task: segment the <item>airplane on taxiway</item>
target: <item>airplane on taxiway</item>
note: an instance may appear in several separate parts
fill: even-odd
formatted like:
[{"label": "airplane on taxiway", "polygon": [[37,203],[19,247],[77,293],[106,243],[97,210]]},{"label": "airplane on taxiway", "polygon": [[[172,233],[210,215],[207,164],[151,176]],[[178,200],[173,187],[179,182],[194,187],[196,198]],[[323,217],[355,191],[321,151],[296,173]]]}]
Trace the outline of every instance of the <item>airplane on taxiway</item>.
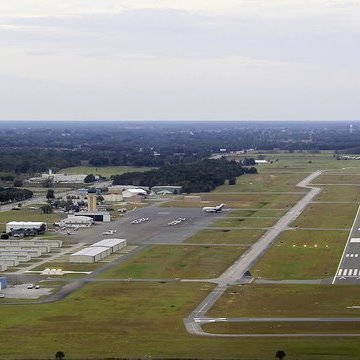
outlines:
[{"label": "airplane on taxiway", "polygon": [[208,207],[203,207],[202,210],[206,212],[212,212],[216,213],[222,211],[222,210],[224,206],[224,204],[220,204],[220,205]]}]

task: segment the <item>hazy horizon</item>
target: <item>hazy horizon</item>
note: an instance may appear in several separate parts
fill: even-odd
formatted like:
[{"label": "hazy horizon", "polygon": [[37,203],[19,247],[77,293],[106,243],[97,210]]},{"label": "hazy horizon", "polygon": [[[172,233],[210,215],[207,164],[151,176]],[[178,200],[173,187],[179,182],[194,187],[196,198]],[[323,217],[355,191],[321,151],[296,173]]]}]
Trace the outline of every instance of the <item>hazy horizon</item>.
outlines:
[{"label": "hazy horizon", "polygon": [[139,0],[135,2],[127,0],[64,0],[58,3],[41,0],[15,0],[0,4],[0,120],[37,121],[98,121],[102,119],[109,121],[252,121],[355,121],[359,119],[358,95],[360,90],[360,23],[360,2],[348,0],[294,0],[290,2],[282,0],[253,1],[245,0],[228,0],[222,3],[214,0]]}]

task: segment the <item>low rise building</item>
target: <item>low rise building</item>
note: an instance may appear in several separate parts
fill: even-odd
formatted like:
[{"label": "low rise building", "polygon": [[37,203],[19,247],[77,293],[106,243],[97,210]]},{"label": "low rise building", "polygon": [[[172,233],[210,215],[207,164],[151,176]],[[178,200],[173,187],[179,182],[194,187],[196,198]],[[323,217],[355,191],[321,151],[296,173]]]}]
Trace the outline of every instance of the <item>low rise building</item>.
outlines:
[{"label": "low rise building", "polygon": [[182,190],[182,186],[169,186],[166,185],[162,186],[154,186],[150,189],[156,194],[162,195],[169,194],[181,194]]},{"label": "low rise building", "polygon": [[67,217],[69,218],[64,219],[59,222],[59,226],[61,227],[70,228],[79,228],[90,227],[93,222],[93,221],[92,217],[83,215],[71,215]]},{"label": "low rise building", "polygon": [[47,226],[46,222],[23,222],[25,221],[20,222],[16,221],[13,221],[6,224],[6,233],[24,231],[22,232],[29,231],[33,231],[38,233],[42,233],[46,231],[47,230]]}]

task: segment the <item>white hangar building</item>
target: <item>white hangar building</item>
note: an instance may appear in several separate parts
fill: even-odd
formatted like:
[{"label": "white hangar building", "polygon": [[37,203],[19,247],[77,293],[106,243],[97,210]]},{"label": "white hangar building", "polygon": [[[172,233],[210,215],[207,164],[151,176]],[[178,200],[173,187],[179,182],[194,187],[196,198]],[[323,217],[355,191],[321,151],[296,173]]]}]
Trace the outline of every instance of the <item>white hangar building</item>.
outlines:
[{"label": "white hangar building", "polygon": [[68,216],[68,218],[64,219],[59,222],[59,226],[62,227],[86,227],[90,227],[93,222],[93,220],[91,217],[85,216],[77,216],[71,215],[73,216]]},{"label": "white hangar building", "polygon": [[112,253],[117,251],[126,246],[126,240],[124,239],[104,239],[91,245],[91,247],[105,247],[110,248],[111,252]]},{"label": "white hangar building", "polygon": [[69,256],[69,262],[72,263],[94,263],[99,261],[104,258],[110,254],[110,252],[109,248],[103,247],[90,247],[83,249]]},{"label": "white hangar building", "polygon": [[126,239],[105,239],[100,241],[69,256],[69,263],[94,263],[99,261],[108,256],[112,253],[117,251],[126,246]]},{"label": "white hangar building", "polygon": [[33,229],[37,230],[41,230],[42,226],[43,227],[45,231],[47,229],[47,225],[46,222],[21,222],[13,221],[6,224],[6,232],[10,232],[16,230],[33,230]]}]

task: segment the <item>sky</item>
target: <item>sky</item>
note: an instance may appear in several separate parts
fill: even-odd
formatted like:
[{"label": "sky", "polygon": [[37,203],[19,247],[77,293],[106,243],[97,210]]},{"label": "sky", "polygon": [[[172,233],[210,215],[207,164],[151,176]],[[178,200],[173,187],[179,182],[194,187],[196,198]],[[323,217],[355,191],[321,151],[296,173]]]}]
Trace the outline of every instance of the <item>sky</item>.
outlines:
[{"label": "sky", "polygon": [[344,120],[360,120],[360,1],[342,0],[55,0],[0,0],[0,120]]}]

